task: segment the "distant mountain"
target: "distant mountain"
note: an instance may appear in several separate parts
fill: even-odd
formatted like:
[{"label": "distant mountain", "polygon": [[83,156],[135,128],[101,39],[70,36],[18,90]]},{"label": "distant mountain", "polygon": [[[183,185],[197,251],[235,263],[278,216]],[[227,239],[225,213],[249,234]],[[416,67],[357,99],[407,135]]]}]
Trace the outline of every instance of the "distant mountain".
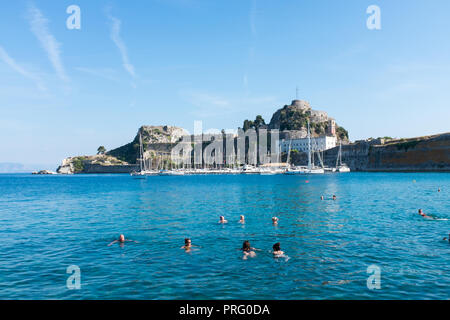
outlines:
[{"label": "distant mountain", "polygon": [[27,172],[27,171],[24,165],[20,163],[0,163],[0,173],[14,173]]},{"label": "distant mountain", "polygon": [[52,169],[56,167],[54,164],[28,164],[4,162],[0,164],[0,173],[30,173],[34,171],[38,171],[44,169]]}]

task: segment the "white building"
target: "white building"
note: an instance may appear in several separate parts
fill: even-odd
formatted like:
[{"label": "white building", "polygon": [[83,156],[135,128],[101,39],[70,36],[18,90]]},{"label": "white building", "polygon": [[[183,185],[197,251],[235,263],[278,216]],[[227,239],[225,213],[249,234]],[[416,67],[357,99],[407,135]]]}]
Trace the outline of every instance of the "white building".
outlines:
[{"label": "white building", "polygon": [[[311,151],[322,151],[330,149],[336,147],[337,141],[336,137],[330,136],[320,136],[322,137],[311,138]],[[291,147],[291,151],[293,150],[297,150],[301,152],[308,152],[308,138],[301,138],[303,139],[281,140],[280,142],[281,152],[287,153],[289,150],[289,146]]]}]

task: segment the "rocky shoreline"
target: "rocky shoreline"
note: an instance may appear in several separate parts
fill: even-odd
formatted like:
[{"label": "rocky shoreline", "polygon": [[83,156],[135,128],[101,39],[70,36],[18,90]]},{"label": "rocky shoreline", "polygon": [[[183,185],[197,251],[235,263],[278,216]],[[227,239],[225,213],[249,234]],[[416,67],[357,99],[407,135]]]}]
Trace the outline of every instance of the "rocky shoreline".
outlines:
[{"label": "rocky shoreline", "polygon": [[[348,133],[343,127],[339,127],[334,118],[329,117],[326,112],[312,109],[308,102],[301,100],[294,100],[290,105],[286,105],[274,113],[268,125],[259,114],[254,121],[244,120],[243,132],[248,133],[247,129],[256,132],[263,132],[263,130],[279,130],[279,138],[287,140],[303,138],[307,135],[307,126],[311,127],[311,137],[330,136],[336,138],[337,144],[342,143],[342,161],[349,166],[352,171],[363,171],[374,172],[378,171],[397,172],[424,171],[450,172],[450,133],[445,133],[422,137],[403,139],[380,138],[363,140],[350,143],[348,139]],[[66,158],[57,170],[58,174],[95,173],[130,173],[138,169],[140,154],[140,139],[142,139],[144,152],[143,156],[148,168],[153,169],[168,167],[172,165],[171,152],[177,144],[189,135],[183,128],[171,126],[141,126],[132,142],[118,148],[108,151],[102,146],[98,150],[99,154],[92,156],[81,156]],[[322,156],[325,166],[332,168],[336,166],[339,146],[323,151]],[[293,150],[289,161],[295,165],[306,165],[308,156],[303,152]],[[201,147],[204,151],[214,139],[210,141],[203,141]],[[192,136],[188,143],[194,145],[195,140]],[[232,144],[237,145],[236,137],[232,137]],[[283,153],[282,160],[286,161],[287,155]],[[222,130],[222,138],[226,137]]]},{"label": "rocky shoreline", "polygon": [[[342,161],[348,165],[352,171],[375,172],[450,172],[450,132],[436,135],[416,138],[392,140],[374,139],[359,141],[342,146]],[[130,173],[138,169],[138,165],[125,162],[110,155],[95,155],[97,156],[74,157],[65,159],[56,172],[62,174],[85,173],[91,174],[112,173]],[[334,167],[336,163],[339,147],[323,151],[323,159],[325,166]],[[299,153],[292,156],[292,162],[296,165],[306,164],[307,154]],[[163,144],[159,143],[155,144],[165,157],[169,157],[168,152],[175,145],[171,143]],[[157,150],[153,149],[150,144],[147,149],[153,151],[157,157]]]}]

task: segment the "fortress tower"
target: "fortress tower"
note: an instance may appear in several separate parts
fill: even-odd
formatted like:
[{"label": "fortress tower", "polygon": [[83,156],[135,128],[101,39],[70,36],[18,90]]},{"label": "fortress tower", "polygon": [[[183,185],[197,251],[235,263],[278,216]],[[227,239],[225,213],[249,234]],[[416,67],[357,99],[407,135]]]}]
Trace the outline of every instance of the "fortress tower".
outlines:
[{"label": "fortress tower", "polygon": [[336,136],[336,123],[334,119],[329,119],[328,121],[328,125],[326,133],[326,135],[331,136]]},{"label": "fortress tower", "polygon": [[304,112],[311,110],[311,107],[309,102],[302,100],[293,100],[291,104],[291,106]]}]

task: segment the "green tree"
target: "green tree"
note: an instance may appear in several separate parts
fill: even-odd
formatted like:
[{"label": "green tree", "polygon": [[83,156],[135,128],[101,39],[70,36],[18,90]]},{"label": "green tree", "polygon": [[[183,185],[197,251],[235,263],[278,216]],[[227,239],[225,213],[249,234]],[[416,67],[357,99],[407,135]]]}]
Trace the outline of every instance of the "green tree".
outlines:
[{"label": "green tree", "polygon": [[257,115],[254,122],[253,123],[255,127],[255,128],[259,128],[261,125],[265,125],[266,124],[265,121],[261,115]]},{"label": "green tree", "polygon": [[243,130],[244,132],[248,130],[249,129],[254,127],[254,125],[253,121],[247,120],[245,120],[243,124]]},{"label": "green tree", "polygon": [[106,153],[106,148],[104,146],[100,146],[97,150],[97,154],[102,154],[102,155]]}]

